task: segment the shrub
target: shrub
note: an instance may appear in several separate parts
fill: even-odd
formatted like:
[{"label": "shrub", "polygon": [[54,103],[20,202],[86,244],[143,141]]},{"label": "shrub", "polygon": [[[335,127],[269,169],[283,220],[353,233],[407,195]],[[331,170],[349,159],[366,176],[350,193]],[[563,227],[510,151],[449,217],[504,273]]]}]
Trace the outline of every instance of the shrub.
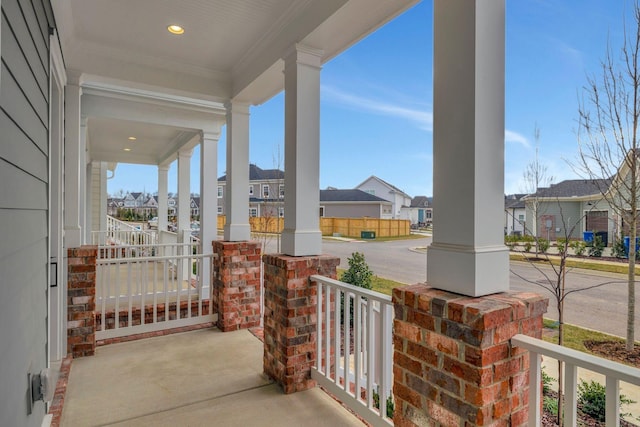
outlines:
[{"label": "shrub", "polygon": [[[394,404],[392,396],[388,396],[386,404],[387,417],[391,419],[393,419],[394,408]],[[373,395],[374,407],[379,410],[380,406],[379,401],[380,401],[379,390],[377,389],[373,391]]]},{"label": "shrub", "polygon": [[529,252],[530,252],[532,247],[532,243],[528,241],[526,241],[524,247],[524,251],[528,253]]},{"label": "shrub", "polygon": [[[606,405],[606,391],[605,386],[593,380],[587,382],[583,378],[578,386],[578,402],[581,406],[581,411],[599,421],[605,421]],[[623,395],[620,395],[620,406],[630,404],[635,402]]]},{"label": "shrub", "polygon": [[588,246],[589,250],[588,251],[588,255],[592,257],[601,257],[604,249],[605,245],[602,240],[601,236],[595,234],[593,242],[589,243]]},{"label": "shrub", "polygon": [[342,274],[341,281],[360,287],[368,289],[372,289],[372,279],[373,273],[366,262],[364,254],[355,251],[349,259],[348,257],[348,262],[349,268]]},{"label": "shrub", "polygon": [[[342,281],[349,284],[367,289],[372,289],[372,280],[373,272],[369,267],[365,260],[364,254],[355,251],[349,259],[348,257],[348,263],[349,267],[342,275],[340,279]],[[353,300],[351,300],[349,305],[350,317],[350,325],[353,325]],[[341,309],[343,314],[342,321],[344,324],[344,295],[341,295]]]},{"label": "shrub", "polygon": [[565,245],[567,242],[567,240],[563,238],[559,238],[558,240],[557,238],[557,249],[559,254],[562,255],[564,254],[565,250]]},{"label": "shrub", "polygon": [[553,415],[553,416],[557,416],[558,412],[558,399],[553,397],[547,396],[543,396],[543,410]]},{"label": "shrub", "polygon": [[615,239],[613,243],[612,250],[612,255],[617,258],[624,258],[627,256],[623,240],[621,239]]},{"label": "shrub", "polygon": [[583,256],[586,249],[586,245],[583,241],[579,241],[575,240],[577,241],[571,241],[570,246],[573,250],[576,256]]},{"label": "shrub", "polygon": [[556,379],[547,374],[543,369],[541,372],[543,390],[543,394],[547,394],[551,392],[551,388],[552,384],[556,381]]},{"label": "shrub", "polygon": [[538,242],[538,247],[540,252],[542,253],[546,253],[549,248],[550,244],[548,240],[543,238],[540,238]]}]

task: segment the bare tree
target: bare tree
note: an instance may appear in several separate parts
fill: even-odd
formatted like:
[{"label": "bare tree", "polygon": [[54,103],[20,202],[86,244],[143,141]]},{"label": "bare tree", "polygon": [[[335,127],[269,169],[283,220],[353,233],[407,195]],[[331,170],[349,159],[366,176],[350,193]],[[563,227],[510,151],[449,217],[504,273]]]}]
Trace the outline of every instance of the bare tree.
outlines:
[{"label": "bare tree", "polygon": [[[543,263],[536,262],[523,254],[523,260],[527,261],[543,278],[539,280],[532,280],[523,276],[511,269],[512,274],[527,282],[543,288],[551,294],[558,316],[558,345],[564,346],[564,305],[568,296],[575,293],[588,290],[615,283],[621,283],[617,281],[608,281],[585,287],[577,287],[569,289],[566,286],[566,275],[569,271],[567,267],[567,260],[569,253],[569,243],[576,229],[581,223],[584,216],[577,218],[565,217],[560,201],[556,199],[558,207],[563,237],[557,240],[558,255],[551,257],[546,253],[536,256],[535,260],[543,259]],[[558,360],[558,388],[557,392],[558,398],[558,407],[557,422],[559,426],[563,425],[563,373],[563,362]],[[541,265],[550,267],[542,269]]]},{"label": "bare tree", "polygon": [[524,183],[524,191],[528,196],[525,203],[530,207],[533,214],[534,225],[528,227],[535,240],[535,252],[537,257],[539,252],[540,224],[540,217],[543,213],[541,210],[541,202],[536,194],[541,187],[549,186],[553,179],[548,173],[547,166],[541,163],[539,159],[539,152],[540,130],[536,123],[534,127],[535,151],[535,158],[528,164],[527,164],[523,173]]},{"label": "bare tree", "polygon": [[579,103],[579,119],[578,134],[579,150],[578,163],[575,167],[583,176],[594,180],[599,186],[600,192],[629,233],[628,294],[626,345],[628,351],[633,350],[634,343],[635,295],[635,273],[637,225],[640,215],[637,204],[640,196],[640,185],[638,181],[639,153],[638,127],[640,115],[640,7],[637,1],[633,4],[633,20],[634,28],[629,29],[624,22],[624,39],[619,60],[615,59],[610,47],[607,49],[605,57],[601,64],[601,75],[589,77]]}]

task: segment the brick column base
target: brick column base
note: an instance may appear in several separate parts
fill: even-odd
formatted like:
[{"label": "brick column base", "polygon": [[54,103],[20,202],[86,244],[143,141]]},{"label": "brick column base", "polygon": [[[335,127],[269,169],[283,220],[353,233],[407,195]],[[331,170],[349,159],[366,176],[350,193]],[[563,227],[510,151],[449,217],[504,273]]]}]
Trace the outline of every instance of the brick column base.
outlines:
[{"label": "brick column base", "polygon": [[68,249],[68,283],[67,302],[68,306],[67,313],[67,352],[75,358],[94,355],[96,346],[95,333],[95,314],[96,270],[97,246],[85,246],[78,248]]},{"label": "brick column base", "polygon": [[539,338],[542,334],[542,316],[546,311],[549,300],[533,293],[501,293],[477,298],[467,297],[439,290],[421,284],[394,289],[393,298],[396,315],[394,323],[394,395],[396,406],[394,425],[401,426],[443,425],[450,426],[526,426],[528,411],[528,377],[529,360],[526,350],[512,348],[509,339],[519,333]]},{"label": "brick column base", "polygon": [[237,242],[213,241],[213,272],[211,303],[213,314],[218,314],[217,327],[224,332],[246,329],[260,325],[261,311],[260,305],[261,291],[260,285],[261,265],[261,254],[260,243],[247,241]]},{"label": "brick column base", "polygon": [[265,307],[264,324],[264,372],[282,386],[286,394],[309,389],[316,385],[309,375],[316,356],[317,290],[316,285],[308,280],[311,275],[317,274],[336,279],[336,269],[340,262],[340,258],[324,255],[300,257],[281,255],[265,255],[263,259],[264,263]]}]

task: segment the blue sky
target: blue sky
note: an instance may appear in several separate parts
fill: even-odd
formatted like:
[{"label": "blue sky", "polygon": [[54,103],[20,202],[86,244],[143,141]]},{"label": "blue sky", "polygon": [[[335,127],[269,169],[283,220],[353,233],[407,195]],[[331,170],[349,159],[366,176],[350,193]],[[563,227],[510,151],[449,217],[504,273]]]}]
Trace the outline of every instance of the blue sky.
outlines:
[{"label": "blue sky", "polygon": [[[374,174],[402,189],[411,196],[432,194],[432,58],[433,0],[424,1],[324,65],[321,76],[321,187],[352,188]],[[540,128],[539,158],[556,182],[577,177],[567,162],[576,161],[577,151],[576,135],[578,99],[588,75],[599,75],[599,65],[609,43],[617,59],[621,44],[623,15],[632,24],[632,3],[628,0],[507,0],[506,56],[505,193],[524,192],[523,171],[535,156],[534,127]],[[251,108],[250,160],[263,168],[282,167],[284,136],[284,97],[281,93],[265,104]],[[153,192],[157,190],[157,167],[119,164],[116,177],[108,182],[108,191],[112,194],[120,190]],[[199,192],[199,150],[195,149],[192,165],[192,192]],[[225,135],[224,128],[219,147],[219,176],[225,172]],[[169,172],[169,192],[177,191],[175,161]]]}]

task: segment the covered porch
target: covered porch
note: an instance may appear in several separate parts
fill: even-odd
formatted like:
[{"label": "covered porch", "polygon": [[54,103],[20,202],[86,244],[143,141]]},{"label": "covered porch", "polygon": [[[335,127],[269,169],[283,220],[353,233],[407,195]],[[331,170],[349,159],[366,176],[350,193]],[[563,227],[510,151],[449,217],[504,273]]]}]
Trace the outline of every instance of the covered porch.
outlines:
[{"label": "covered porch", "polygon": [[[115,35],[100,25],[106,16],[121,20],[130,11],[68,0],[54,7],[61,23],[62,46],[71,67],[65,88],[64,233],[69,256],[68,331],[60,346],[77,357],[125,352],[121,344],[95,349],[95,304],[113,296],[118,314],[119,293],[98,293],[88,276],[97,250],[86,246],[91,231],[102,223],[104,186],[109,163],[127,161],[158,165],[158,230],[166,229],[166,178],[168,162],[178,161],[178,243],[189,225],[189,163],[193,147],[200,145],[200,256],[212,260],[196,270],[201,283],[194,295],[199,303],[205,296],[200,290],[211,289],[209,315],[226,334],[217,333],[204,353],[236,354],[235,360],[217,359],[220,378],[202,378],[196,365],[176,374],[171,389],[181,391],[181,381],[201,383],[198,398],[183,395],[154,414],[153,399],[147,409],[146,389],[131,385],[143,411],[123,414],[122,422],[170,420],[189,412],[198,414],[198,424],[218,399],[228,399],[217,387],[261,401],[269,377],[286,395],[299,394],[315,408],[318,397],[317,383],[329,388],[374,425],[513,425],[536,424],[537,411],[529,411],[529,392],[537,390],[536,372],[529,388],[528,353],[512,347],[510,340],[518,332],[540,338],[545,301],[535,294],[509,294],[508,255],[502,236],[504,123],[505,1],[438,0],[434,2],[434,163],[435,231],[429,252],[428,283],[397,290],[392,299],[354,289],[335,280],[339,259],[323,253],[319,211],[321,69],[325,63],[417,1],[276,1],[260,14],[257,2],[244,1],[245,8],[228,8],[233,2],[218,0],[203,11],[193,2],[191,20],[185,20],[185,45],[169,48],[155,41],[128,43],[138,35],[129,29]],[[279,254],[263,254],[250,238],[248,192],[251,109],[284,90],[284,230]],[[223,125],[226,132],[226,222],[222,242],[216,239],[219,191],[216,184],[218,145]],[[187,356],[166,350],[167,357],[156,365],[139,354],[113,354],[128,363],[142,359],[140,384],[148,383],[147,370],[160,377]],[[265,338],[262,350],[242,340],[250,335],[239,330],[257,326],[263,317]],[[134,318],[134,298],[155,298],[158,292],[143,288],[125,304],[129,326]],[[211,30],[221,28],[234,35],[250,20],[254,29],[223,43],[203,44],[223,39]],[[121,55],[109,55],[110,49],[96,49],[87,41],[135,48]],[[177,12],[147,1],[146,6],[166,22]],[[171,57],[175,61],[165,68],[146,55],[149,51]],[[64,402],[69,415],[87,397],[71,395]],[[182,285],[163,288],[164,295],[183,295]],[[256,353],[244,362],[253,370],[245,377],[242,353],[251,350]],[[121,143],[138,134],[142,136],[133,150]],[[258,412],[246,424],[257,425],[265,415]],[[395,402],[393,420],[387,416],[387,401]],[[283,418],[300,416],[285,404]],[[108,395],[116,393],[118,384],[104,383]],[[167,265],[185,265],[183,258],[162,261]],[[280,395],[276,400],[293,404],[298,399]],[[131,16],[143,16],[148,10],[131,8]],[[111,370],[127,376],[128,364]],[[152,393],[165,391],[161,383],[151,386]],[[179,313],[177,301],[175,319],[187,322]],[[154,346],[153,340],[130,346]],[[201,68],[182,67],[183,60]],[[236,387],[236,376],[247,381]],[[221,413],[233,415],[226,406]]]},{"label": "covered porch", "polygon": [[60,426],[99,425],[145,426],[206,426],[210,425],[233,426],[301,426],[363,426],[362,422],[327,394],[318,388],[299,393],[284,395],[278,385],[264,375],[262,367],[262,342],[247,330],[223,333],[213,327],[195,331],[99,347],[94,357],[77,359],[73,363]]}]

